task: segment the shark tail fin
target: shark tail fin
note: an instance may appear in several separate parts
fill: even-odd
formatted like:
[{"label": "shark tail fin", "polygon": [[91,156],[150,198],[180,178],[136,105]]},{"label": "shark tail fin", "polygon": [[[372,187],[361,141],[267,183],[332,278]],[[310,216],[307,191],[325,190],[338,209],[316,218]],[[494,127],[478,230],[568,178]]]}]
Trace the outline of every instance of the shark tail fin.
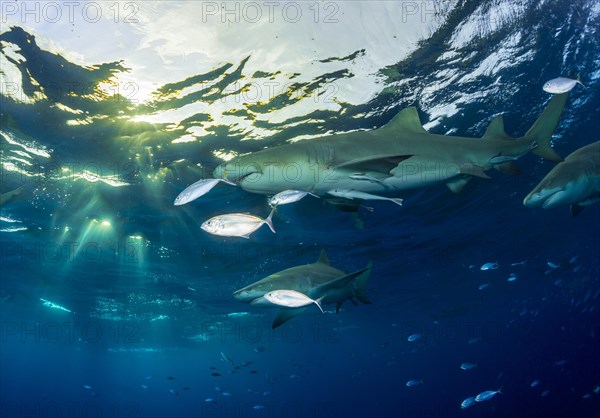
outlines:
[{"label": "shark tail fin", "polygon": [[269,215],[264,221],[266,223],[273,233],[276,233],[274,226],[272,222],[272,218],[276,210],[276,205],[271,211]]},{"label": "shark tail fin", "polygon": [[367,267],[367,270],[357,277],[354,283],[354,288],[356,297],[364,304],[371,304],[371,301],[367,298],[366,294],[366,290],[368,282],[369,281],[373,263],[370,261]]},{"label": "shark tail fin", "polygon": [[537,155],[551,161],[560,162],[564,160],[559,156],[550,145],[550,141],[559,120],[567,99],[569,93],[564,93],[555,95],[545,109],[525,135],[525,138],[531,141],[532,145],[532,152]]}]

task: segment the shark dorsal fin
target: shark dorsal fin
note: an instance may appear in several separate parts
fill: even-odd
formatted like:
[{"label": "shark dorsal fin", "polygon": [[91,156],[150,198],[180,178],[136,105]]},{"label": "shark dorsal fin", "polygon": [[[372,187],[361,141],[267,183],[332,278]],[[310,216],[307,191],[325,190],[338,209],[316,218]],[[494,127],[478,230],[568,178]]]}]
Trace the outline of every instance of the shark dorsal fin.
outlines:
[{"label": "shark dorsal fin", "polygon": [[388,129],[400,131],[404,131],[418,133],[426,133],[425,129],[422,127],[421,123],[416,107],[412,106],[404,109],[401,111],[386,124],[382,129]]},{"label": "shark dorsal fin", "polygon": [[485,133],[482,138],[487,139],[511,139],[506,133],[504,129],[503,115],[496,115],[492,120],[487,128]]},{"label": "shark dorsal fin", "polygon": [[323,249],[320,254],[320,256],[317,262],[329,265],[329,260],[325,250]]}]

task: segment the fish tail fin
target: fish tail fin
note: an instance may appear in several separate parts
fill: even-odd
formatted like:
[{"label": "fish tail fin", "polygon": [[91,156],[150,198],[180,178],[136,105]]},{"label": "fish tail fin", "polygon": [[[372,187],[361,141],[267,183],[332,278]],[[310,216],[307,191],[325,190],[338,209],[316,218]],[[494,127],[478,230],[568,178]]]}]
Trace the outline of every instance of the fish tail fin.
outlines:
[{"label": "fish tail fin", "polygon": [[322,301],[325,297],[327,295],[324,295],[314,301],[315,303],[319,308],[324,315],[324,311],[322,307]]},{"label": "fish tail fin", "polygon": [[356,297],[364,304],[371,304],[371,301],[367,298],[366,294],[366,290],[368,282],[369,281],[373,262],[369,262],[368,266],[366,271],[361,274],[355,279],[354,288]]},{"label": "fish tail fin", "polygon": [[392,198],[391,201],[396,204],[402,206],[403,199],[401,198]]},{"label": "fish tail fin", "polygon": [[503,394],[502,389],[503,389],[503,385],[496,391],[500,394]]},{"label": "fish tail fin", "polygon": [[276,206],[274,206],[271,211],[268,217],[266,218],[264,222],[266,223],[273,233],[276,233],[272,220],[272,218],[276,210]]},{"label": "fish tail fin", "polygon": [[568,93],[554,95],[543,112],[538,118],[527,132],[524,138],[531,142],[532,146],[532,152],[537,155],[545,159],[552,161],[559,162],[563,161],[562,157],[555,152],[550,143],[551,138],[558,123],[563,109],[567,101]]},{"label": "fish tail fin", "polygon": [[233,186],[237,186],[238,185],[234,182],[225,178],[221,178],[219,179],[220,181]]}]

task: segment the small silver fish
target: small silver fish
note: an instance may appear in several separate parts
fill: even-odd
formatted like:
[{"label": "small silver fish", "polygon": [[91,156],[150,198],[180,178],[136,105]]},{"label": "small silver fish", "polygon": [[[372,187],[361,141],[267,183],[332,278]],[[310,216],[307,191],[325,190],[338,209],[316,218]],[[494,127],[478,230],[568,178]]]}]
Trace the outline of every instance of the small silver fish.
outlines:
[{"label": "small silver fish", "polygon": [[502,394],[501,389],[496,390],[498,391],[494,391],[490,390],[482,392],[475,397],[475,401],[478,402],[483,402],[492,399],[495,395],[499,393]]},{"label": "small silver fish", "polygon": [[269,205],[274,206],[292,203],[300,200],[309,194],[314,195],[312,196],[318,197],[318,196],[308,192],[299,190],[285,190],[280,192],[273,196],[268,201]]},{"label": "small silver fish", "polygon": [[557,264],[550,261],[548,261],[547,264],[550,268],[555,269],[556,269],[560,268],[560,264]]},{"label": "small silver fish", "polygon": [[540,396],[543,397],[547,396],[550,392],[550,390],[544,390],[541,394]]},{"label": "small silver fish", "polygon": [[265,299],[274,304],[287,307],[300,307],[308,305],[314,303],[318,306],[322,313],[324,313],[323,308],[322,310],[321,302],[325,295],[318,299],[314,300],[302,293],[294,290],[275,290],[265,294],[264,297]]},{"label": "small silver fish", "polygon": [[92,388],[92,386],[88,385],[83,385],[83,389],[84,388],[88,390],[91,390]]},{"label": "small silver fish", "polygon": [[258,410],[264,409],[264,405],[256,404],[258,405],[254,405],[253,408],[253,409]]},{"label": "small silver fish", "polygon": [[381,196],[371,194],[354,190],[346,189],[334,189],[327,192],[329,194],[333,196],[347,199],[376,200],[385,200],[390,201],[398,205],[402,206],[403,199],[399,198],[392,198]]},{"label": "small silver fish", "polygon": [[483,283],[485,284],[481,284],[478,288],[479,290],[483,290],[487,288],[487,286],[488,288],[490,284],[488,283]]},{"label": "small silver fish", "polygon": [[475,397],[470,397],[468,398],[467,398],[461,402],[461,409],[466,409],[473,405],[476,401],[475,402]]},{"label": "small silver fish", "polygon": [[581,81],[563,77],[559,77],[548,81],[543,85],[543,90],[549,93],[554,94],[560,94],[568,92],[572,89],[579,83],[582,87],[586,87],[580,82]]},{"label": "small silver fish", "polygon": [[175,198],[174,205],[179,206],[190,202],[202,196],[207,193],[215,187],[219,182],[223,182],[235,186],[236,184],[226,179],[203,179],[196,182],[189,186],[185,189]]},{"label": "small silver fish", "polygon": [[409,380],[406,384],[407,387],[412,387],[423,384],[424,381],[422,380]]},{"label": "small silver fish", "polygon": [[500,164],[512,161],[515,161],[519,159],[530,152],[530,150],[527,150],[527,151],[521,154],[514,156],[506,155],[502,155],[501,153],[491,158],[489,161],[492,165]]},{"label": "small silver fish", "polygon": [[533,388],[539,385],[540,384],[540,380],[535,380],[529,385]]},{"label": "small silver fish", "polygon": [[480,270],[485,271],[490,270],[494,270],[498,268],[499,266],[500,265],[496,262],[489,262],[487,263],[486,263],[480,267]]},{"label": "small silver fish", "polygon": [[466,371],[469,370],[473,369],[477,367],[477,363],[473,363],[465,362],[466,363],[462,363],[460,366],[461,369]]},{"label": "small silver fish", "polygon": [[513,282],[517,280],[518,278],[517,274],[511,273],[507,280],[509,282]]},{"label": "small silver fish", "polygon": [[421,338],[423,336],[420,333],[416,333],[411,335],[407,338],[407,341],[412,342],[413,342]]},{"label": "small silver fish", "polygon": [[276,209],[274,208],[266,219],[262,219],[252,215],[236,213],[216,216],[206,221],[201,225],[201,229],[211,234],[221,236],[249,238],[251,234],[266,223],[274,234],[276,232],[272,222],[272,217]]}]

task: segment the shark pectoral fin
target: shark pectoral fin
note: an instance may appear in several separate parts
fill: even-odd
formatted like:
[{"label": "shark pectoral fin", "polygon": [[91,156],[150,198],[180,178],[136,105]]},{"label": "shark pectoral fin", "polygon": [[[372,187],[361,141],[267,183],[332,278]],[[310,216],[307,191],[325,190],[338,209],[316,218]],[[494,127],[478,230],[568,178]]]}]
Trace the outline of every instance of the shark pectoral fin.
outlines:
[{"label": "shark pectoral fin", "polygon": [[301,308],[282,308],[276,316],[272,324],[272,329],[275,329],[291,319],[296,316],[302,313],[308,308],[303,307]]},{"label": "shark pectoral fin", "polygon": [[335,166],[336,169],[342,168],[360,172],[370,172],[387,174],[399,164],[413,156],[411,155],[384,155],[375,157],[374,157],[349,161]]},{"label": "shark pectoral fin", "polygon": [[457,194],[461,192],[465,185],[467,184],[471,177],[458,177],[460,178],[447,182],[446,184],[448,187],[452,192]]},{"label": "shark pectoral fin", "polygon": [[370,266],[360,270],[332,280],[314,288],[312,291],[313,294],[324,294],[328,291],[332,289],[336,289],[341,288],[347,285],[362,274],[370,270]]},{"label": "shark pectoral fin", "polygon": [[494,165],[494,168],[499,171],[505,174],[511,175],[512,176],[516,176],[522,174],[522,170],[520,168],[515,162],[511,161],[506,162]]},{"label": "shark pectoral fin", "polygon": [[380,129],[385,130],[401,132],[424,133],[428,133],[423,127],[420,120],[417,109],[417,108],[413,106],[404,109],[395,116],[385,125]]},{"label": "shark pectoral fin", "polygon": [[582,212],[585,207],[586,206],[582,206],[575,204],[571,205],[570,206],[570,215],[574,217],[578,215]]},{"label": "shark pectoral fin", "polygon": [[460,173],[472,176],[488,179],[492,178],[488,176],[483,168],[483,167],[472,164],[463,164],[460,169]]},{"label": "shark pectoral fin", "polygon": [[485,133],[482,138],[485,139],[513,139],[506,134],[504,127],[503,116],[501,115],[496,115],[492,120]]}]

